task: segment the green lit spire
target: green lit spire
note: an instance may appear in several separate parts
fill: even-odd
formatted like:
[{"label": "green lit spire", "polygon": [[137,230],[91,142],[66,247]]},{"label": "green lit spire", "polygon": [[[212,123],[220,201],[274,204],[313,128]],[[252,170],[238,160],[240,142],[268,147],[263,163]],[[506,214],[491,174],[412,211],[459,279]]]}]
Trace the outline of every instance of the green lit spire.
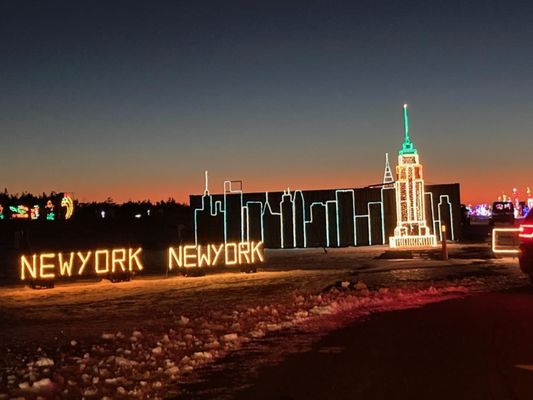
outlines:
[{"label": "green lit spire", "polygon": [[409,135],[408,116],[408,108],[407,104],[404,104],[403,108],[404,112],[404,126],[405,136],[402,148],[399,152],[400,155],[417,154],[417,150],[415,149],[413,144]]}]

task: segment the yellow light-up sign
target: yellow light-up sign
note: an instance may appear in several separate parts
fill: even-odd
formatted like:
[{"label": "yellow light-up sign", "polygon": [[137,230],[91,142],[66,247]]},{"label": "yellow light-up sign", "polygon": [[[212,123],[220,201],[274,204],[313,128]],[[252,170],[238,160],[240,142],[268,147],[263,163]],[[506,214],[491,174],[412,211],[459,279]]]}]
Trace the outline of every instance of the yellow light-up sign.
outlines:
[{"label": "yellow light-up sign", "polygon": [[168,270],[172,270],[176,268],[199,268],[221,266],[244,265],[253,264],[264,261],[264,251],[262,242],[246,242],[237,242],[222,244],[194,245],[188,245],[176,247],[170,247],[168,250]]},{"label": "yellow light-up sign", "polygon": [[61,252],[57,253],[45,253],[29,255],[22,255],[20,258],[20,278],[22,281],[31,280],[53,280],[58,278],[95,275],[99,276],[104,275],[124,273],[132,273],[143,270],[142,255],[142,248],[122,248],[120,249],[70,252],[66,253]]},{"label": "yellow light-up sign", "polygon": [[[57,252],[50,252],[27,255],[21,255],[19,259],[19,275],[21,281],[34,282],[45,281],[50,282],[67,279],[74,280],[78,277],[100,276],[108,278],[114,282],[130,276],[144,269],[142,257],[142,247],[134,248],[103,249],[83,251]],[[207,267],[228,266],[235,266],[246,267],[243,271],[248,272],[256,270],[251,266],[265,261],[263,242],[245,241],[220,244],[194,245],[184,245],[176,247],[169,247],[166,252],[166,260],[162,256],[161,265],[161,274],[173,270],[189,271],[193,268],[200,270]]]}]

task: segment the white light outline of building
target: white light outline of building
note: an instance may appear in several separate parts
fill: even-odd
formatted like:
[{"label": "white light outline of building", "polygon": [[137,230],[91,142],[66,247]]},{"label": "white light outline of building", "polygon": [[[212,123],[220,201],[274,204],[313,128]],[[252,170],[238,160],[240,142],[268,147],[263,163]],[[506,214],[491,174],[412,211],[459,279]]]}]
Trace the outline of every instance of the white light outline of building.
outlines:
[{"label": "white light outline of building", "polygon": [[285,238],[283,232],[284,228],[281,207],[284,198],[288,197],[291,203],[293,224],[292,240],[294,249],[297,243],[295,201],[296,195],[300,194],[302,199],[303,233],[304,248],[308,248],[308,225],[314,222],[312,209],[318,205],[324,207],[325,221],[326,247],[331,247],[331,228],[329,214],[329,205],[334,205],[336,214],[335,229],[337,240],[337,246],[340,246],[340,227],[338,195],[343,192],[352,194],[354,241],[348,245],[359,246],[356,223],[358,218],[367,218],[369,245],[373,245],[372,236],[372,220],[370,206],[380,205],[381,239],[382,244],[386,243],[384,220],[383,191],[389,189],[381,188],[380,193],[381,201],[367,202],[367,214],[356,215],[355,189],[341,189],[335,190],[335,199],[322,202],[311,202],[309,210],[309,220],[306,214],[306,203],[303,191],[297,190],[290,192],[290,188],[283,192],[279,206],[279,213],[273,210],[269,196],[269,192],[265,192],[265,203],[256,200],[244,202],[242,190],[236,190],[232,189],[230,180],[224,180],[224,188],[223,201],[213,201],[213,197],[207,189],[201,197],[202,207],[194,209],[194,219],[195,243],[198,244],[198,213],[205,210],[206,197],[210,204],[209,215],[213,217],[223,213],[224,243],[228,242],[227,213],[227,195],[238,195],[241,208],[241,229],[240,236],[242,241],[246,236],[249,241],[249,204],[259,204],[261,208],[261,219],[260,223],[261,239],[264,243],[265,236],[264,229],[264,218],[268,208],[270,215],[279,217],[280,223],[280,247],[285,249]]},{"label": "white light outline of building", "polygon": [[[431,205],[431,212],[433,223],[433,232],[440,232],[440,241],[442,241],[442,219],[440,210],[440,206],[442,203],[442,198],[446,197],[450,212],[450,229],[451,235],[450,240],[455,241],[455,233],[453,221],[453,210],[449,195],[439,195],[439,203],[437,206],[438,219],[435,219],[434,206],[434,200],[432,191],[423,193],[430,196],[431,200],[430,199]],[[436,223],[438,226],[437,228]]]},{"label": "white light outline of building", "polygon": [[[372,238],[372,219],[370,206],[380,205],[381,233],[381,244],[386,244],[384,213],[384,191],[394,189],[382,187],[380,191],[381,201],[367,202],[367,214],[356,215],[356,198],[354,189],[341,189],[335,190],[335,200],[328,200],[324,202],[312,202],[309,207],[309,216],[306,212],[306,203],[303,191],[297,189],[289,194],[293,209],[293,242],[296,246],[296,228],[295,197],[298,192],[302,197],[302,204],[304,248],[308,248],[308,232],[309,224],[315,222],[313,218],[313,207],[320,206],[324,207],[326,247],[331,247],[331,228],[329,218],[328,205],[333,204],[336,210],[336,226],[337,246],[340,246],[340,227],[338,195],[342,193],[351,193],[353,206],[353,223],[354,241],[348,245],[359,246],[357,223],[357,218],[367,218],[369,245],[374,245]],[[231,195],[239,194],[239,200],[242,205],[241,218],[241,238],[250,238],[249,215],[248,205],[255,204],[260,205],[261,211],[260,225],[261,241],[265,241],[264,222],[265,215],[268,208],[272,216],[280,217],[280,247],[285,249],[281,212],[274,211],[269,197],[269,192],[264,192],[265,202],[255,200],[244,202],[242,190],[232,190],[225,193]],[[208,192],[201,196],[202,207],[194,209],[195,243],[198,244],[198,213],[205,210],[205,199],[209,198],[210,207],[209,215],[214,217],[220,214],[224,214],[224,231],[227,235],[227,221],[226,204],[221,200],[213,201],[213,196]],[[440,207],[444,204],[444,197],[450,210],[450,224],[451,240],[455,240],[455,233],[453,223],[453,210],[449,195],[440,195],[437,210],[438,219],[435,219],[434,201],[433,192],[424,192],[425,196],[429,194],[434,233],[441,230],[442,218]],[[225,183],[231,183],[227,179]],[[283,196],[287,196],[287,190]],[[227,243],[227,236],[224,237]],[[279,205],[281,211],[281,201]]]},{"label": "white light outline of building", "polygon": [[242,190],[232,190],[232,183],[235,181],[229,180],[224,180],[224,191],[223,195],[224,203],[224,242],[228,244],[227,235],[227,202],[226,198],[227,194],[239,194],[240,205],[241,223],[240,237],[242,242],[244,239],[244,229],[243,206],[243,194]]}]

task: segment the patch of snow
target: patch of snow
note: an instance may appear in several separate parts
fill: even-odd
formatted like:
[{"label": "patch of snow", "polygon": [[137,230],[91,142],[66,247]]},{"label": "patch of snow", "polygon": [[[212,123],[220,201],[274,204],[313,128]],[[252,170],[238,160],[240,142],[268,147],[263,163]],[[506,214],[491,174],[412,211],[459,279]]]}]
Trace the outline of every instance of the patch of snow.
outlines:
[{"label": "patch of snow", "polygon": [[238,341],[238,334],[236,333],[230,333],[222,336],[221,339],[226,342]]},{"label": "patch of snow", "polygon": [[114,340],[115,338],[115,334],[111,333],[102,333],[101,338],[105,340]]},{"label": "patch of snow", "polygon": [[33,364],[37,367],[47,367],[52,366],[54,365],[54,361],[52,359],[44,357],[42,357]]},{"label": "patch of snow", "polygon": [[53,385],[52,381],[48,378],[44,378],[40,380],[33,383],[33,389],[35,390],[39,390],[44,389],[51,388]]},{"label": "patch of snow", "polygon": [[211,360],[213,359],[213,355],[211,353],[207,352],[194,352],[192,358],[195,360]]},{"label": "patch of snow", "polygon": [[[267,335],[281,334],[286,330],[301,332],[332,330],[331,321],[340,324],[370,313],[420,306],[427,303],[506,286],[514,282],[511,278],[499,277],[468,278],[427,282],[409,281],[374,289],[375,283],[367,284],[361,280],[349,282],[343,274],[334,285],[324,285],[321,273],[315,276],[316,286],[297,284],[292,291],[258,296],[254,285],[249,284],[249,297],[244,296],[242,301],[220,303],[220,298],[213,297],[208,304],[186,309],[188,318],[175,309],[154,330],[149,324],[135,325],[143,330],[134,330],[127,336],[118,331],[112,333],[108,327],[105,332],[96,331],[93,343],[80,343],[73,339],[54,349],[38,350],[37,354],[48,355],[32,363],[21,363],[20,371],[8,369],[5,389],[0,382],[0,390],[32,392],[42,385],[52,391],[55,397],[82,397],[161,398],[168,387],[180,382],[184,376],[238,349]],[[285,277],[292,282],[295,275],[300,273],[292,272]],[[251,283],[263,275],[249,277]],[[321,290],[326,286],[332,289]]]}]

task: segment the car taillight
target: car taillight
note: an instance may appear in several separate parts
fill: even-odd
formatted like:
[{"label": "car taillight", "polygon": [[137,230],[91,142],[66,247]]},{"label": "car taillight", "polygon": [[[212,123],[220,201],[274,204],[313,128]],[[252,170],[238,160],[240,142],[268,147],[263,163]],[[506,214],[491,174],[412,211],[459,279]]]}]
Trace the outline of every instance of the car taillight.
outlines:
[{"label": "car taillight", "polygon": [[519,233],[519,237],[523,240],[532,240],[533,242],[533,225],[521,225]]}]

